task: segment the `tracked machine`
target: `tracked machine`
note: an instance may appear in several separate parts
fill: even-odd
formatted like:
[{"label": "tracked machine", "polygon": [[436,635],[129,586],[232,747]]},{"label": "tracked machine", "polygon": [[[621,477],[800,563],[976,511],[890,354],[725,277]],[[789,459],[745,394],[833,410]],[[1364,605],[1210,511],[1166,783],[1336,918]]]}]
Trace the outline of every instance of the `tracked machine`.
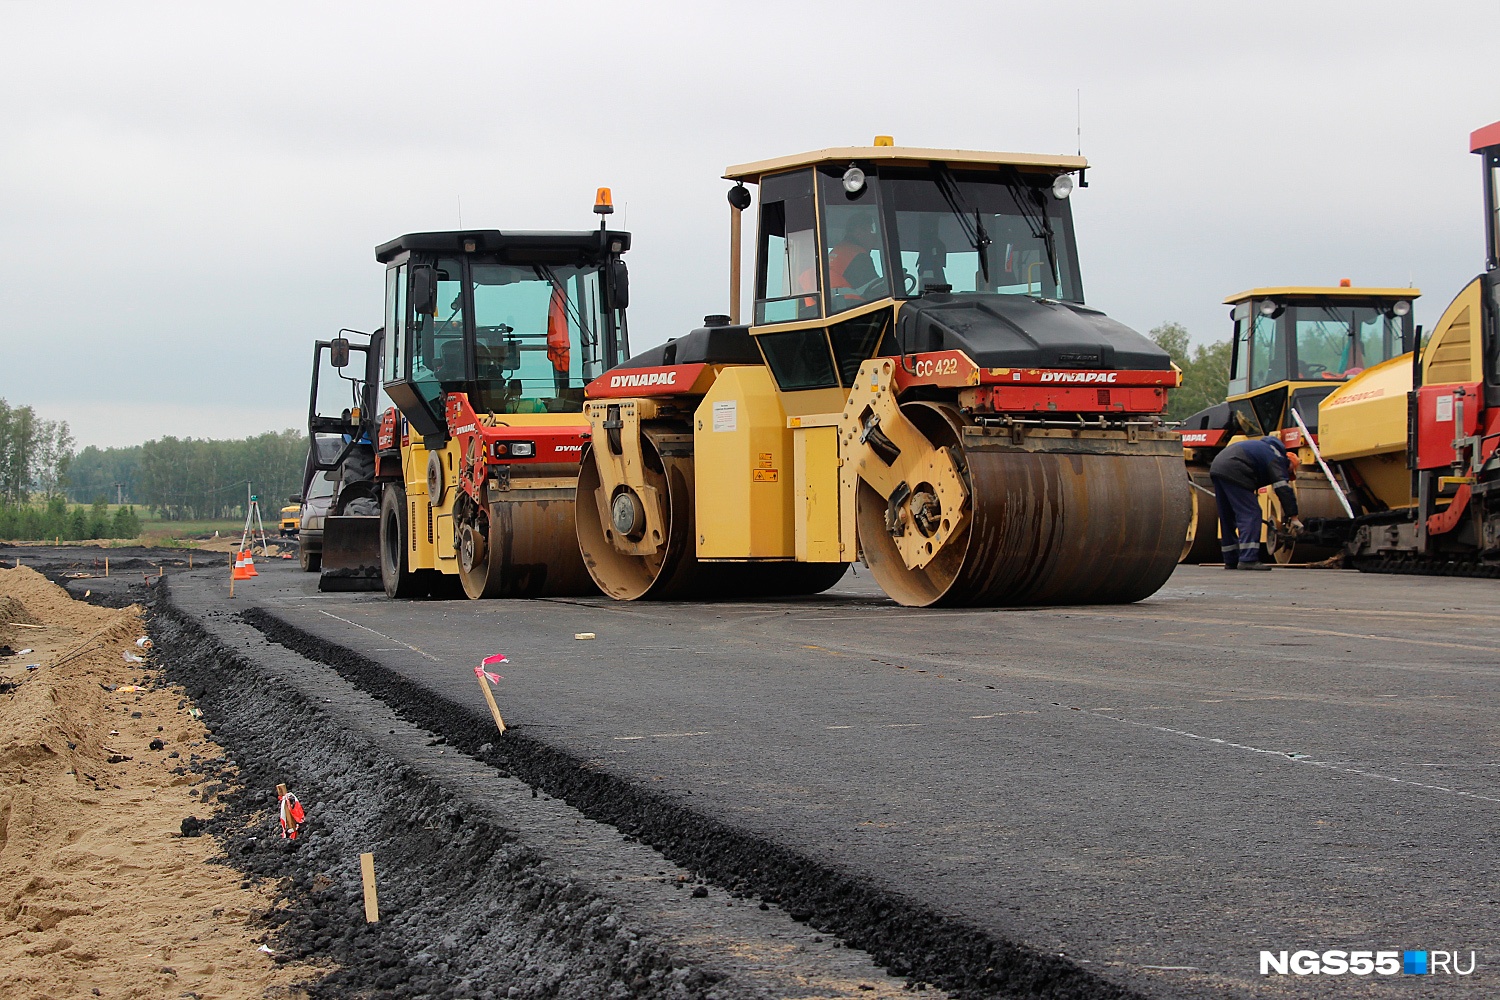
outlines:
[{"label": "tracked machine", "polygon": [[[1080,157],[904,148],[882,137],[873,146],[830,149],[731,167],[731,315],[709,317],[700,330],[633,358],[590,383],[585,411],[590,431],[578,482],[576,523],[584,564],[603,592],[618,599],[727,597],[821,592],[861,558],[886,594],[909,606],[1130,602],[1156,592],[1175,567],[1190,512],[1180,437],[1161,426],[1160,415],[1181,374],[1151,341],[1084,304],[1069,195],[1088,164]],[[741,212],[752,204],[751,184],[760,190],[753,321],[738,322]]]},{"label": "tracked machine", "polygon": [[[342,561],[376,575],[388,596],[535,597],[597,593],[576,546],[573,497],[580,456],[589,431],[583,412],[584,386],[627,355],[628,273],[623,259],[631,237],[604,224],[612,208],[608,189],[600,189],[595,208],[601,219],[598,230],[573,232],[511,232],[476,230],[408,234],[377,247],[376,259],[386,267],[385,324],[379,334],[377,383],[394,404],[369,424],[378,507],[350,537],[352,544]],[[324,573],[333,557],[325,541]]]},{"label": "tracked machine", "polygon": [[[1421,294],[1417,289],[1357,287],[1346,281],[1335,287],[1270,287],[1253,289],[1226,298],[1233,326],[1229,391],[1226,401],[1187,417],[1181,428],[1187,470],[1192,486],[1193,516],[1182,552],[1182,562],[1221,562],[1217,507],[1209,474],[1209,466],[1225,446],[1243,438],[1277,434],[1288,448],[1298,450],[1303,463],[1294,483],[1302,519],[1345,515],[1338,494],[1314,455],[1319,426],[1318,404],[1360,373],[1413,349],[1412,303]],[[1327,558],[1339,549],[1309,537],[1295,540],[1277,529],[1282,519],[1274,491],[1261,490],[1265,546],[1269,555],[1281,563]]]},{"label": "tracked machine", "polygon": [[1500,576],[1500,310],[1500,125],[1500,121],[1472,133],[1469,146],[1482,160],[1486,270],[1467,285],[1444,311],[1424,347],[1370,368],[1329,395],[1319,406],[1321,452],[1350,504],[1350,517],[1306,521],[1315,538],[1342,546],[1351,564],[1365,571]]}]

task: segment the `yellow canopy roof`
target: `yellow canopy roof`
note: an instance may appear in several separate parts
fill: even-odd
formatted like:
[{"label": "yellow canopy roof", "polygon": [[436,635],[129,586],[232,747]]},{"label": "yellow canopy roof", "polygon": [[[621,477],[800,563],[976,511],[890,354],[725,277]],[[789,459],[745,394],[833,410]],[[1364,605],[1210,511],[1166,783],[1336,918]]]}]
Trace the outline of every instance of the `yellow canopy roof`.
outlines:
[{"label": "yellow canopy roof", "polygon": [[904,166],[924,166],[938,161],[957,168],[968,168],[1009,165],[1024,169],[1055,172],[1070,172],[1084,169],[1089,165],[1084,157],[1076,156],[891,146],[834,147],[731,166],[723,173],[725,179],[757,183],[763,176],[795,168],[830,162],[845,164],[851,161],[873,161],[881,165]]},{"label": "yellow canopy roof", "polygon": [[1223,303],[1232,305],[1249,300],[1270,298],[1277,299],[1367,298],[1414,299],[1422,294],[1415,288],[1356,287],[1342,286],[1328,287],[1306,286],[1278,286],[1251,289],[1226,298]]}]

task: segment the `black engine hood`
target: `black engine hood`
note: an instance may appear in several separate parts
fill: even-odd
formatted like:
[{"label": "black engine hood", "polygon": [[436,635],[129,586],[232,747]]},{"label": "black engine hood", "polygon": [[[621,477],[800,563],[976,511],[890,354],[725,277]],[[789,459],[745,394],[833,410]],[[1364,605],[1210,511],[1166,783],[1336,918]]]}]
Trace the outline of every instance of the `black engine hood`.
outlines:
[{"label": "black engine hood", "polygon": [[975,293],[929,294],[902,303],[897,329],[898,341],[910,353],[960,349],[983,368],[1045,368],[1119,370],[1168,370],[1171,364],[1168,354],[1147,337],[1087,306],[1025,296]]}]

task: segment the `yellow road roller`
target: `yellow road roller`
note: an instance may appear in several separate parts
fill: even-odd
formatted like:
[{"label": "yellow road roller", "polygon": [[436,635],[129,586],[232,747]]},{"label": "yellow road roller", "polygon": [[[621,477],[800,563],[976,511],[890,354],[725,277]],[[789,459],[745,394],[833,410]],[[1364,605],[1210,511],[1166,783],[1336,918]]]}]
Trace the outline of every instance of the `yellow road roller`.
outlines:
[{"label": "yellow road roller", "polygon": [[[587,386],[588,443],[580,467],[575,521],[584,564],[603,592],[617,599],[700,599],[820,593],[861,559],[890,598],[909,606],[1135,602],[1157,591],[1175,567],[1191,511],[1180,436],[1161,424],[1161,413],[1181,374],[1152,341],[1085,304],[1069,195],[1086,177],[1083,157],[900,147],[880,136],[872,146],[832,148],[731,167],[730,314],[609,370]],[[753,204],[752,185],[759,193],[752,322],[740,323],[740,214]]]},{"label": "yellow road roller", "polygon": [[[1194,516],[1181,554],[1184,562],[1221,562],[1218,513],[1209,476],[1209,466],[1225,446],[1244,437],[1279,435],[1288,449],[1298,449],[1302,462],[1294,483],[1302,519],[1348,516],[1318,459],[1319,404],[1352,378],[1412,349],[1415,339],[1411,306],[1421,292],[1414,288],[1359,287],[1346,280],[1338,286],[1287,286],[1254,288],[1226,298],[1234,328],[1227,400],[1183,420],[1181,430],[1188,475],[1193,486]],[[1326,558],[1339,550],[1310,536],[1294,540],[1278,532],[1280,509],[1273,490],[1260,491],[1267,553],[1281,563]]]}]

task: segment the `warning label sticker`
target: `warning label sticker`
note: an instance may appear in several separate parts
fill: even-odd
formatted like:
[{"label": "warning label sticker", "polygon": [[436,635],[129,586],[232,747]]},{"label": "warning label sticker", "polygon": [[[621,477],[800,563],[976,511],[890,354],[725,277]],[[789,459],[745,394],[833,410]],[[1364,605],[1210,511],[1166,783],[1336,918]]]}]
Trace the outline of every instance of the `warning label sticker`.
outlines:
[{"label": "warning label sticker", "polygon": [[712,409],[712,431],[717,432],[732,432],[737,430],[737,402],[732,400],[714,402]]},{"label": "warning label sticker", "polygon": [[774,483],[778,481],[779,470],[773,469],[754,469],[753,472],[753,482]]},{"label": "warning label sticker", "polygon": [[774,462],[773,453],[758,453],[758,464],[760,468],[769,469],[774,467]]}]

